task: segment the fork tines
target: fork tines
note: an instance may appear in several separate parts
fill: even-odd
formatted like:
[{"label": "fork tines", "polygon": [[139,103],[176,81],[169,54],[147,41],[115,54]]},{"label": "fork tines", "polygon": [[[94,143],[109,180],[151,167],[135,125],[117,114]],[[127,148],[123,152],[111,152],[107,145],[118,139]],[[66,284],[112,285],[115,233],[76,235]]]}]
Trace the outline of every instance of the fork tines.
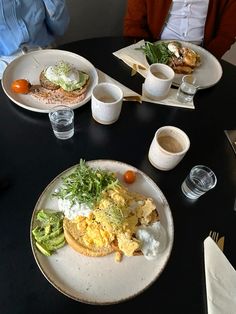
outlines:
[{"label": "fork tines", "polygon": [[218,232],[210,231],[209,236],[216,242],[217,242],[219,237],[219,233]]}]

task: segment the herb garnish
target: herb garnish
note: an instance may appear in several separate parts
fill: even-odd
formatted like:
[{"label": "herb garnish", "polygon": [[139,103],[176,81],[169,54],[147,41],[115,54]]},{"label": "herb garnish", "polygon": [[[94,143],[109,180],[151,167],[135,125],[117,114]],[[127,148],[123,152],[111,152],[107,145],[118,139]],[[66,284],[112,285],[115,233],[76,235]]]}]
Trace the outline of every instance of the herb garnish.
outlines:
[{"label": "herb garnish", "polygon": [[114,173],[106,170],[92,168],[87,165],[84,160],[81,159],[79,164],[76,168],[74,172],[67,176],[62,178],[63,183],[59,190],[54,192],[53,195],[59,198],[71,200],[72,206],[75,202],[87,204],[91,208],[100,199],[101,193],[107,189],[120,184]]},{"label": "herb garnish", "polygon": [[146,56],[150,64],[157,63],[162,63],[167,64],[172,56],[174,56],[174,53],[169,50],[168,47],[168,42],[159,42],[153,43],[146,41],[144,45],[136,49],[142,50]]},{"label": "herb garnish", "polygon": [[122,209],[117,206],[113,206],[111,207],[110,207],[106,210],[104,210],[104,214],[109,222],[117,226],[121,226],[125,219]]}]

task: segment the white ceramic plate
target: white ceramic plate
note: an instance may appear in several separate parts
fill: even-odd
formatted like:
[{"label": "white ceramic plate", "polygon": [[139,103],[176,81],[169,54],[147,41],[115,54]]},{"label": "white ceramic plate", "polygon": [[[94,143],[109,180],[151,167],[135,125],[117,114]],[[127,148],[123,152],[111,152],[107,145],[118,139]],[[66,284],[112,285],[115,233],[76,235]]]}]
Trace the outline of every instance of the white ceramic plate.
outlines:
[{"label": "white ceramic plate", "polygon": [[39,76],[42,70],[47,66],[54,65],[62,60],[71,64],[80,70],[88,73],[90,77],[90,81],[85,99],[75,104],[69,105],[74,109],[86,104],[90,100],[93,87],[98,83],[98,76],[95,67],[85,58],[74,53],[55,49],[46,49],[44,50],[39,50],[30,52],[15,59],[7,66],[3,74],[2,81],[2,86],[4,91],[9,98],[18,105],[28,110],[47,113],[53,105],[46,104],[30,95],[18,94],[11,91],[11,83],[17,79],[27,79],[32,85],[39,84]]},{"label": "white ceramic plate", "polygon": [[[176,40],[176,41],[180,42],[183,47],[186,47],[192,49],[197,52],[200,56],[201,58],[201,62],[200,66],[195,69],[194,70],[193,75],[196,76],[196,84],[200,87],[198,88],[202,89],[208,88],[214,85],[221,79],[222,73],[222,69],[221,65],[215,56],[214,56],[209,52],[200,46],[187,42]],[[173,85],[178,86],[180,85],[183,74],[175,74],[175,79],[174,77]],[[165,41],[169,42],[169,39]]]},{"label": "white ceramic plate", "polygon": [[[127,164],[116,161],[106,160],[96,160],[87,162],[90,166],[116,172],[120,180],[122,180],[122,174],[129,169],[137,171],[137,179],[133,184],[129,185],[129,189],[138,192],[142,193],[153,198],[157,206],[161,222],[166,231],[167,237],[167,245],[165,251],[159,254],[158,258],[153,261],[149,261],[142,256],[128,257],[124,257],[121,263],[115,262],[113,254],[103,257],[86,257],[76,252],[67,245],[57,251],[54,255],[47,257],[41,254],[36,248],[33,240],[31,235],[31,245],[34,257],[42,273],[51,284],[61,292],[71,298],[85,303],[94,304],[109,304],[121,302],[134,297],[139,294],[151,285],[159,276],[165,267],[170,255],[173,243],[174,231],[172,216],[167,200],[161,191],[157,186],[147,175],[135,168]],[[34,227],[36,212],[41,209],[45,208],[57,210],[57,200],[51,197],[52,193],[61,183],[61,177],[73,172],[75,165],[59,175],[46,187],[36,204],[32,217],[30,231],[30,236]]]}]

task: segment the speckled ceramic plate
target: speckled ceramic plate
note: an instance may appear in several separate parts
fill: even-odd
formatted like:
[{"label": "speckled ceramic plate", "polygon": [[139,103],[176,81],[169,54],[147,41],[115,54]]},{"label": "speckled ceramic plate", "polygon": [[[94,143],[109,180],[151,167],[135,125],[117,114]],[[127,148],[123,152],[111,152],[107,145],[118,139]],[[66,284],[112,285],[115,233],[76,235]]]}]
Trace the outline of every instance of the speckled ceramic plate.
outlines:
[{"label": "speckled ceramic plate", "polygon": [[30,95],[18,94],[11,91],[11,83],[17,79],[26,79],[33,85],[39,85],[39,76],[41,72],[45,67],[56,64],[61,61],[64,61],[89,74],[90,79],[86,95],[84,99],[74,104],[70,104],[70,108],[74,109],[86,104],[90,100],[93,87],[98,83],[98,76],[95,68],[88,60],[83,57],[71,52],[55,49],[46,49],[44,50],[39,50],[30,52],[19,57],[12,61],[6,68],[3,74],[2,83],[3,90],[10,99],[19,106],[31,111],[48,113],[53,104],[46,104],[38,99]]},{"label": "speckled ceramic plate", "polygon": [[142,256],[128,257],[124,257],[121,263],[115,262],[113,254],[103,257],[87,257],[79,254],[67,245],[57,251],[54,255],[47,257],[41,254],[36,248],[33,240],[31,236],[35,221],[36,212],[43,208],[48,208],[57,210],[57,200],[51,197],[52,193],[61,183],[61,177],[67,175],[73,171],[75,166],[70,168],[59,175],[48,185],[41,195],[37,202],[33,212],[30,229],[30,234],[32,250],[37,264],[45,277],[54,287],[67,296],[78,301],[91,304],[111,304],[121,302],[136,296],[149,287],[160,276],[166,265],[170,255],[173,243],[174,229],[172,215],[167,200],[156,184],[145,174],[139,170],[127,164],[116,161],[108,160],[97,160],[87,162],[91,166],[116,172],[120,180],[122,180],[122,174],[129,169],[137,171],[137,178],[135,182],[128,186],[130,190],[142,193],[153,198],[157,206],[161,222],[166,231],[167,237],[167,243],[166,248],[154,261],[149,261]]},{"label": "speckled ceramic plate", "polygon": [[[200,46],[187,42],[175,40],[179,42],[180,42],[183,47],[186,47],[191,49],[195,51],[199,54],[201,59],[201,63],[200,66],[194,69],[193,75],[196,76],[196,83],[199,87],[199,89],[203,89],[208,88],[214,85],[221,79],[222,75],[222,69],[221,65],[215,56],[213,55],[205,49]],[[178,86],[181,84],[181,79],[182,81],[183,74],[175,74],[175,77],[173,81],[173,85]],[[167,42],[170,40],[166,40]]]}]

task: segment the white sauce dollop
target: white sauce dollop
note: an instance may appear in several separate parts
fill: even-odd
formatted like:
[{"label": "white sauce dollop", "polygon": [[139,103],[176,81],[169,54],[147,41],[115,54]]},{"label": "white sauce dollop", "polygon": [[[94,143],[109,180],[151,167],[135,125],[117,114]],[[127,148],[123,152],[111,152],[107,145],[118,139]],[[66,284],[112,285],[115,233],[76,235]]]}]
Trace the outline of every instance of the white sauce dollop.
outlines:
[{"label": "white sauce dollop", "polygon": [[62,211],[67,219],[72,220],[78,216],[83,216],[88,217],[88,216],[92,210],[90,208],[88,205],[81,203],[76,203],[72,205],[71,201],[67,199],[60,199],[59,197],[58,202],[59,211]]},{"label": "white sauce dollop", "polygon": [[166,236],[166,232],[164,228],[159,221],[158,221],[149,226],[144,226],[138,227],[137,231],[136,232],[136,238],[141,241],[142,245],[141,246],[141,250],[143,254],[148,260],[152,260],[156,258],[158,254],[164,251],[166,247],[166,242],[167,240]]}]

